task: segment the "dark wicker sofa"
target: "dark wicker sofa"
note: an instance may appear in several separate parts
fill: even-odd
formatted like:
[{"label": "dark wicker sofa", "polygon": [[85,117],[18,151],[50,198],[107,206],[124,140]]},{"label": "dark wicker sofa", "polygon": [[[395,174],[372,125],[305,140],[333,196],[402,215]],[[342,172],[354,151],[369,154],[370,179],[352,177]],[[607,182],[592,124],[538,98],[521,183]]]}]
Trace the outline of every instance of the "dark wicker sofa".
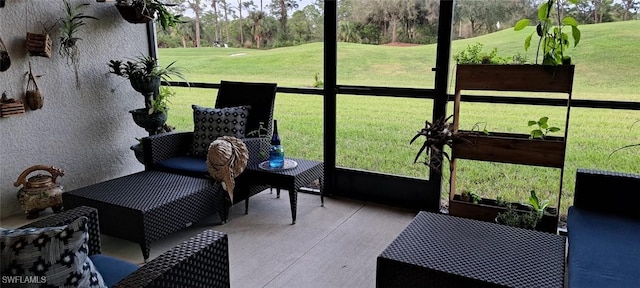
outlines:
[{"label": "dark wicker sofa", "polygon": [[637,205],[640,201],[640,175],[595,170],[577,169],[574,202],[569,209],[567,221],[568,237],[568,287],[640,287],[640,210]]},{"label": "dark wicker sofa", "polygon": [[[230,287],[228,248],[228,239],[226,234],[211,230],[206,230],[166,252],[141,267],[133,267],[134,271],[118,281],[111,287],[154,287],[158,288],[167,287]],[[96,256],[101,254],[101,248],[98,212],[95,208],[83,206],[68,210],[24,226],[20,228],[37,227],[51,227],[67,225],[83,215],[89,219],[88,224],[89,235],[88,252],[89,256]],[[106,256],[110,259],[107,269],[100,269],[100,263],[94,263],[105,280],[114,278],[104,273],[116,272],[120,274],[134,264]],[[123,269],[118,269],[118,265],[122,265]]]}]

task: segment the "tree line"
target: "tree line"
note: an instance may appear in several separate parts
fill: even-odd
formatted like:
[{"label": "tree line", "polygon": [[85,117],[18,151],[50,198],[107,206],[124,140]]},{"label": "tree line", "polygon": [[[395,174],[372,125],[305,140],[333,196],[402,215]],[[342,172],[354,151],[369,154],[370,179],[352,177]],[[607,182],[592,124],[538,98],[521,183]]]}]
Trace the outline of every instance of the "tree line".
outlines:
[{"label": "tree line", "polygon": [[[317,0],[312,4],[300,7],[299,0],[185,0],[167,0],[166,3],[175,5],[168,7],[174,12],[184,15],[184,23],[168,31],[159,31],[157,44],[161,47],[200,47],[223,46],[253,48],[271,48],[323,41],[323,0]],[[395,42],[422,44],[431,44],[437,41],[439,10],[440,0],[338,0],[338,41],[367,44],[385,44]],[[461,38],[474,37],[512,27],[517,20],[524,18],[536,19],[537,8],[543,0],[457,0],[454,13],[454,37]],[[567,0],[559,0],[563,12],[574,17],[582,24],[589,24],[640,19],[640,0],[583,0],[577,5],[570,4]]]}]

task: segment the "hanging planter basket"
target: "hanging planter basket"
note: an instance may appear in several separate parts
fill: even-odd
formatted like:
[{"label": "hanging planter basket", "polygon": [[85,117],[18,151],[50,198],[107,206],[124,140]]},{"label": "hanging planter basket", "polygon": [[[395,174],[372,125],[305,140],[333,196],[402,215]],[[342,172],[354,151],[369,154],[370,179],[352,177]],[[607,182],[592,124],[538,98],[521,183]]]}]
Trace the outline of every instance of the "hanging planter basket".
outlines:
[{"label": "hanging planter basket", "polygon": [[143,23],[147,23],[154,19],[149,15],[147,11],[143,11],[143,7],[139,6],[119,5],[115,4],[117,9],[121,15],[127,22],[137,24]]},{"label": "hanging planter basket", "polygon": [[44,34],[32,33],[27,32],[26,42],[26,46],[28,51],[31,56],[39,56],[49,58],[51,57],[52,45],[52,40],[48,34]]},{"label": "hanging planter basket", "polygon": [[0,72],[3,72],[9,69],[11,63],[7,48],[6,47],[1,38],[0,39]]},{"label": "hanging planter basket", "polygon": [[37,110],[43,108],[43,98],[38,86],[35,80],[35,76],[33,75],[30,62],[29,64],[28,81],[25,96],[26,103],[28,108],[32,110]]}]

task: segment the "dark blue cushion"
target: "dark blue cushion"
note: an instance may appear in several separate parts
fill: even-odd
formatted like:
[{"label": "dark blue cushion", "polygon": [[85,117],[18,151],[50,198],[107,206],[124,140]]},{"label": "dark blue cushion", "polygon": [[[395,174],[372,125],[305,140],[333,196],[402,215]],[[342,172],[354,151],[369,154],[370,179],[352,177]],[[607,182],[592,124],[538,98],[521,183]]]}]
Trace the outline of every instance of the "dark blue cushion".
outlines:
[{"label": "dark blue cushion", "polygon": [[583,288],[588,287],[640,287],[640,221],[631,218],[600,213],[574,207],[569,208],[567,223],[569,247],[568,261],[569,281],[569,287]]},{"label": "dark blue cushion", "polygon": [[139,268],[139,266],[129,262],[112,257],[101,254],[96,254],[89,257],[93,263],[96,268],[102,276],[107,287],[112,287],[120,281],[135,271]]},{"label": "dark blue cushion", "polygon": [[189,156],[180,156],[171,158],[158,162],[157,165],[161,170],[171,172],[175,172],[181,174],[191,175],[193,174],[204,175],[208,175],[208,172],[205,158],[201,157]]}]

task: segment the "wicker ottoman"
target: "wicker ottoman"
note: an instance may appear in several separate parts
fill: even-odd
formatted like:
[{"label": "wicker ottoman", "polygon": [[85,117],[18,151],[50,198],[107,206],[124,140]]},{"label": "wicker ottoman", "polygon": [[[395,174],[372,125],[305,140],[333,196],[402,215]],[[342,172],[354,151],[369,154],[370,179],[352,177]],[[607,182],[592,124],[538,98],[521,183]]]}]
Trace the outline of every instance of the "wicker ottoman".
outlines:
[{"label": "wicker ottoman", "polygon": [[63,203],[65,210],[80,206],[89,206],[97,209],[100,217],[100,228],[102,233],[139,243],[145,260],[149,258],[150,243],[218,212],[223,222],[227,220],[230,203],[224,197],[225,193],[220,184],[212,180],[156,171],[145,171],[114,179],[63,193]]},{"label": "wicker ottoman", "polygon": [[404,231],[381,253],[377,260],[376,287],[532,287],[564,287],[565,253],[565,237],[557,235],[511,227],[480,221],[439,214],[420,212]]}]

